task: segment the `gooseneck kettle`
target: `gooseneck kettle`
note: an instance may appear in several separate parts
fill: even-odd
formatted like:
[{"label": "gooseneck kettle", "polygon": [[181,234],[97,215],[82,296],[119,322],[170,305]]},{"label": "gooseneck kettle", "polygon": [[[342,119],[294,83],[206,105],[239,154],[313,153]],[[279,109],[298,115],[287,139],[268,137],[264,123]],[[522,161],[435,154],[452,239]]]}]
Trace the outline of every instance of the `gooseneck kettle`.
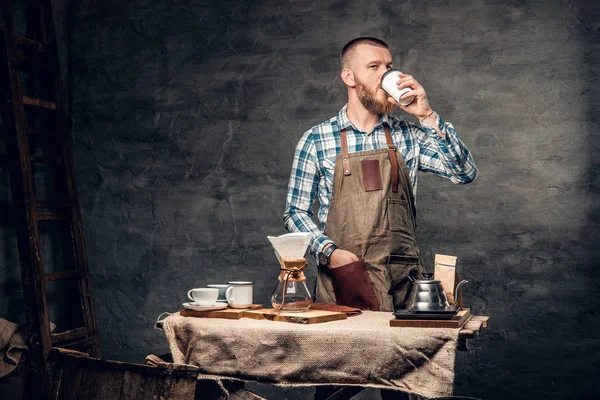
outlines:
[{"label": "gooseneck kettle", "polygon": [[454,312],[458,311],[457,307],[459,291],[464,284],[469,282],[466,280],[460,281],[456,288],[455,302],[450,305],[440,280],[433,280],[433,274],[429,273],[423,273],[423,279],[416,279],[410,275],[406,277],[411,283],[411,287],[409,291],[408,300],[406,309],[413,312]]}]

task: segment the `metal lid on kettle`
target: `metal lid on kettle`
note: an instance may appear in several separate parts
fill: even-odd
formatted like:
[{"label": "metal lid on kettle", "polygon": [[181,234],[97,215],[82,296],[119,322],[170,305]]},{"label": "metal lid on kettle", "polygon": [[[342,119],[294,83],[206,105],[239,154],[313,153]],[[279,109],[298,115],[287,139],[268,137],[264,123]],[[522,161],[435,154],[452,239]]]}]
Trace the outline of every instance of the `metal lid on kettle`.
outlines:
[{"label": "metal lid on kettle", "polygon": [[421,279],[416,279],[408,274],[407,278],[414,284],[438,284],[442,283],[438,280],[433,280],[434,274],[432,273],[424,273],[422,274],[423,278]]}]

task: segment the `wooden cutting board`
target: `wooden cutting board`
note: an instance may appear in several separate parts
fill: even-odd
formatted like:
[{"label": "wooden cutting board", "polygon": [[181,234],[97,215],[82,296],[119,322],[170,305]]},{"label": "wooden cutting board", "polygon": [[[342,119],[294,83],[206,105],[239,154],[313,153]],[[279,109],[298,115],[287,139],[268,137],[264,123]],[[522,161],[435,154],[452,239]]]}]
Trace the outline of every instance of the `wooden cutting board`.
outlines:
[{"label": "wooden cutting board", "polygon": [[396,319],[395,317],[390,320],[390,327],[409,327],[432,328],[460,328],[468,321],[471,316],[470,309],[468,308],[463,308],[455,315],[451,319],[445,320],[420,320],[416,319],[412,320],[406,319]]},{"label": "wooden cutting board", "polygon": [[188,309],[184,309],[180,311],[180,315],[186,317],[214,318],[233,319],[240,319],[244,316],[244,312],[250,310],[256,310],[264,308],[261,304],[253,304],[251,307],[243,309],[232,308],[228,308],[220,310],[206,311],[197,311]]},{"label": "wooden cutting board", "polygon": [[274,309],[266,309],[262,310],[249,310],[244,312],[244,317],[260,320],[266,320],[305,324],[310,324],[326,322],[338,320],[343,320],[347,318],[345,313],[340,312],[336,312],[316,310],[309,310],[305,312],[296,313],[284,312],[279,313]]}]

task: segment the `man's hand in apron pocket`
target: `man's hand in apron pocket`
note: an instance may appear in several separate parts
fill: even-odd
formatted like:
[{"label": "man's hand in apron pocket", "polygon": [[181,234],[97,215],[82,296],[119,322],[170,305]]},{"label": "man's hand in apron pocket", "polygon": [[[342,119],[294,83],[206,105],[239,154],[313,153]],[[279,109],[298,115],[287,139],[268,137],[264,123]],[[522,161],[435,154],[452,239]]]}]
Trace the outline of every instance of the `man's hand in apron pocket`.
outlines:
[{"label": "man's hand in apron pocket", "polygon": [[338,248],[331,254],[329,268],[334,269],[351,263],[360,260],[356,255],[349,251]]}]

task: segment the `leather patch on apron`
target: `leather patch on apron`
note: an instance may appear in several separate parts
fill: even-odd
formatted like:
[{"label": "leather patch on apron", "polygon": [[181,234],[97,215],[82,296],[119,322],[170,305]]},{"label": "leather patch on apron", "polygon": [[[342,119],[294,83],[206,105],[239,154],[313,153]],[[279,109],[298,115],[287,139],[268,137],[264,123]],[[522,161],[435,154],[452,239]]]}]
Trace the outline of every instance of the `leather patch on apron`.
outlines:
[{"label": "leather patch on apron", "polygon": [[379,161],[375,159],[371,160],[361,160],[361,167],[362,171],[363,183],[365,191],[371,191],[382,190],[383,186],[380,172]]}]

